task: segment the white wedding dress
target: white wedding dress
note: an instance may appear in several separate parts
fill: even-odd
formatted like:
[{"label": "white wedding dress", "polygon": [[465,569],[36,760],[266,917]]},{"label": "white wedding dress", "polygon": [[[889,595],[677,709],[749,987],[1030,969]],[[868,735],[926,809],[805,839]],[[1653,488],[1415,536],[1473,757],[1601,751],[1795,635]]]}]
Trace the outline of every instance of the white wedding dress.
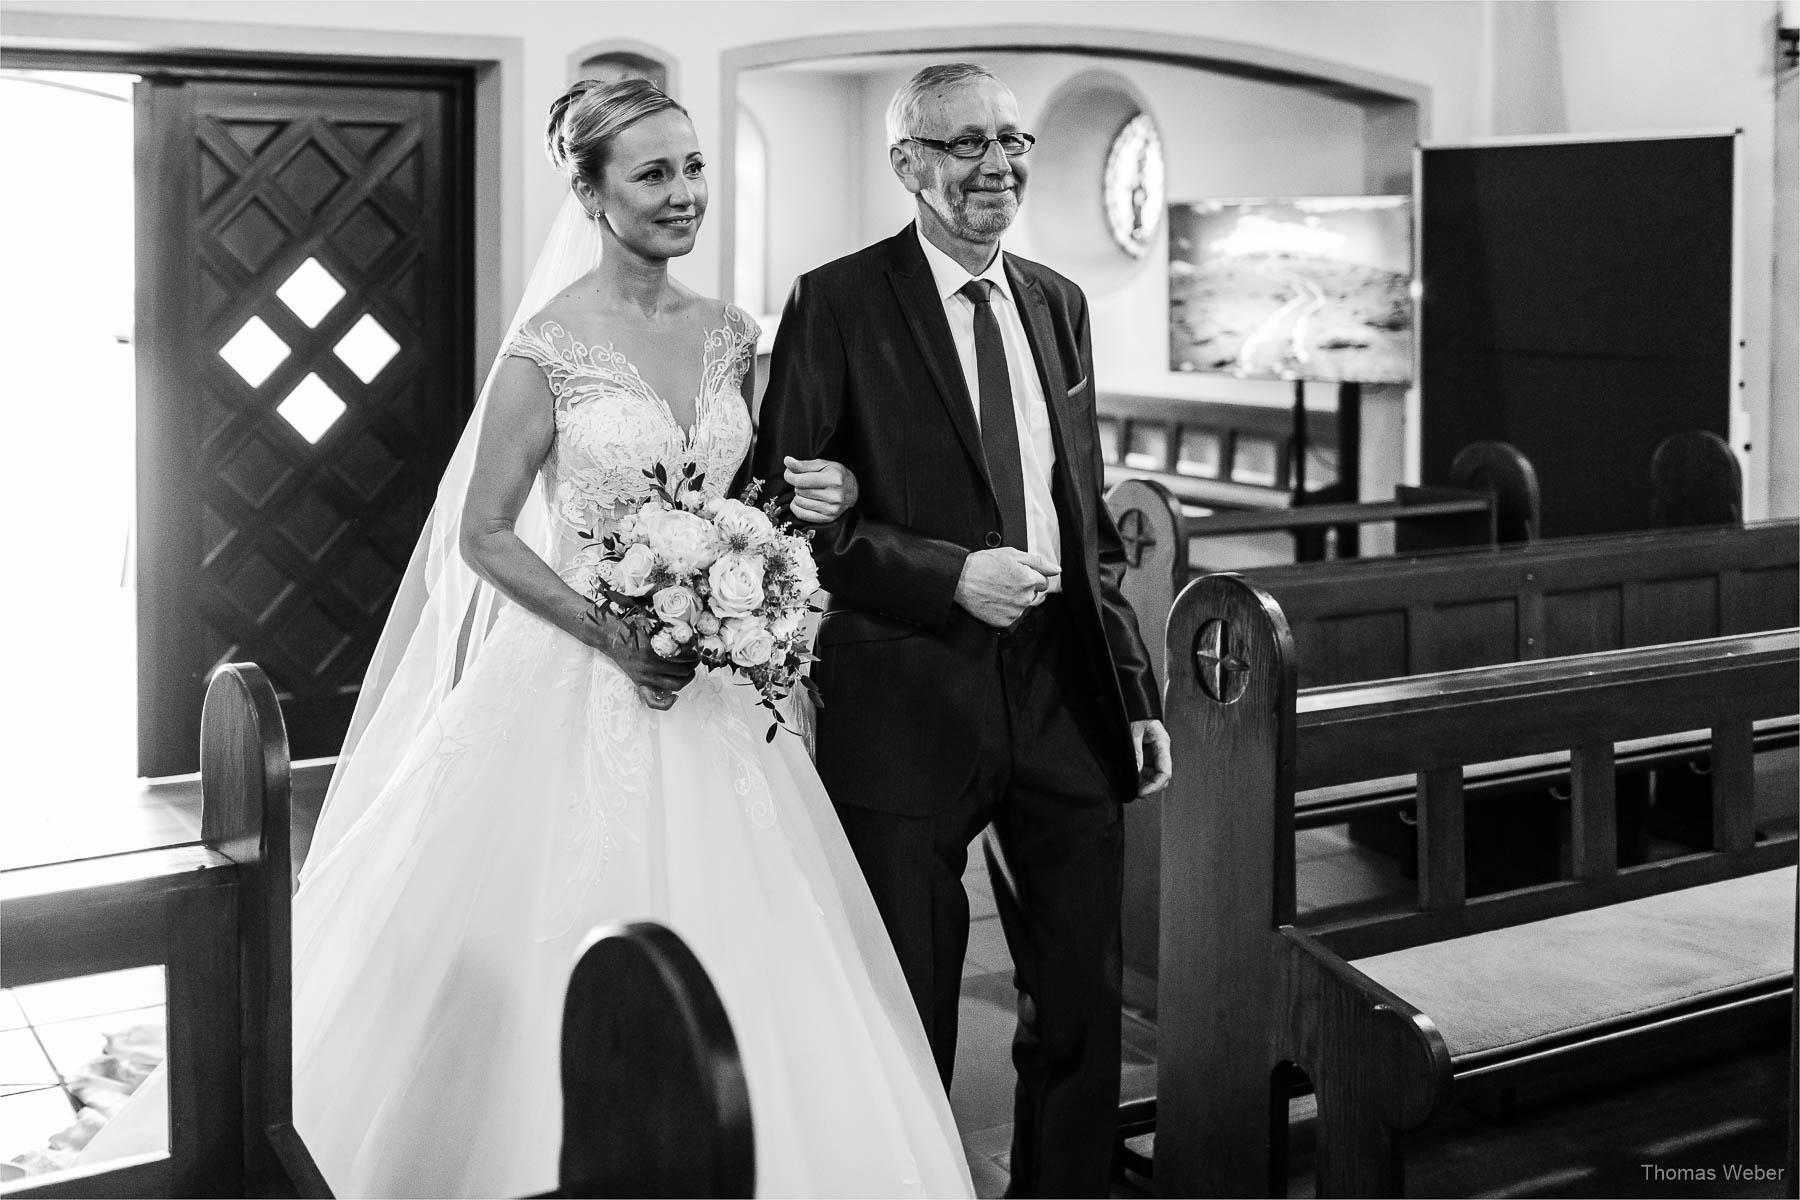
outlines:
[{"label": "white wedding dress", "polygon": [[[952,1117],[898,962],[801,739],[785,733],[765,742],[769,718],[748,687],[704,671],[667,712],[649,710],[611,660],[515,606],[505,607],[481,652],[372,805],[308,872],[295,900],[296,1124],[339,1196],[510,1196],[553,1187],[561,1131],[557,1057],[564,988],[580,943],[597,924],[647,917],[667,924],[690,944],[720,992],[745,1062],[754,1120],[759,1194],[774,1196],[971,1195],[972,1189]],[[711,494],[722,494],[749,448],[752,430],[739,387],[754,358],[756,326],[731,307],[703,347],[705,369],[692,430],[686,432],[626,359],[551,322],[527,322],[509,348],[543,368],[555,398],[555,444],[541,471],[552,522],[552,565],[579,586],[569,562],[587,532],[647,494],[646,467],[697,462]]]},{"label": "white wedding dress", "polygon": [[[520,1196],[553,1188],[561,1136],[558,1056],[564,989],[580,944],[596,925],[646,917],[666,924],[689,943],[720,992],[744,1061],[752,1107],[759,1196],[972,1196],[957,1130],[908,990],[876,909],[800,738],[784,732],[765,742],[770,719],[750,688],[704,670],[667,713],[649,710],[610,659],[514,605],[504,605],[473,664],[418,733],[374,799],[309,862],[294,903],[295,1123],[337,1196]],[[704,347],[705,370],[693,428],[686,432],[627,360],[550,322],[525,322],[508,348],[542,366],[555,397],[555,444],[541,471],[552,531],[550,563],[579,585],[569,564],[580,537],[646,494],[645,467],[699,462],[708,492],[721,495],[750,446],[751,426],[738,388],[754,357],[756,326],[731,307]]]}]

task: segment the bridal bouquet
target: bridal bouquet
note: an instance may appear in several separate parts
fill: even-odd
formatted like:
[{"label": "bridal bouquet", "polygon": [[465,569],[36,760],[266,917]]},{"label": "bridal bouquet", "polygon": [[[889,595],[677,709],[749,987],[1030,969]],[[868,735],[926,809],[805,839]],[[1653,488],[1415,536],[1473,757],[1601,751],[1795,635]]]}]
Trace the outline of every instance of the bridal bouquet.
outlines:
[{"label": "bridal bouquet", "polygon": [[807,534],[775,519],[776,504],[755,507],[761,484],[753,482],[741,500],[703,495],[704,475],[690,462],[673,481],[662,463],[643,472],[652,483],[651,494],[639,507],[581,550],[595,608],[612,613],[648,637],[652,651],[667,659],[695,656],[706,667],[733,671],[751,684],[774,719],[767,740],[786,722],[776,703],[801,685],[818,704],[817,688],[804,669],[813,659],[804,626],[819,581]]}]

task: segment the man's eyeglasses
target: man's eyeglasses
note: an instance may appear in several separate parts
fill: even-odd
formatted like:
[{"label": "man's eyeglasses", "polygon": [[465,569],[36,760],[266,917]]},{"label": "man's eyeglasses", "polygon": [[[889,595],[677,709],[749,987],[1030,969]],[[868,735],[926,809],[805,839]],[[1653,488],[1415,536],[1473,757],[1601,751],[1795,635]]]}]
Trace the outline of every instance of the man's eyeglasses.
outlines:
[{"label": "man's eyeglasses", "polygon": [[979,135],[965,135],[946,141],[914,136],[904,139],[919,143],[961,159],[977,159],[986,155],[988,145],[997,143],[1008,158],[1022,157],[1031,150],[1036,140],[1033,135],[1020,132],[1008,132],[992,138]]}]

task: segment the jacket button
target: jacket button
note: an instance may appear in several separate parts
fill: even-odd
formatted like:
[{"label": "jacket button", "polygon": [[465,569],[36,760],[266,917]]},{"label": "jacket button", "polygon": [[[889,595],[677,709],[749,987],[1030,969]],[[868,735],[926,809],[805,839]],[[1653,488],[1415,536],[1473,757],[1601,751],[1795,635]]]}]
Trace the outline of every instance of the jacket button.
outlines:
[{"label": "jacket button", "polygon": [[998,532],[991,531],[986,534],[985,543],[988,548],[998,548],[1003,543],[1002,535]]}]

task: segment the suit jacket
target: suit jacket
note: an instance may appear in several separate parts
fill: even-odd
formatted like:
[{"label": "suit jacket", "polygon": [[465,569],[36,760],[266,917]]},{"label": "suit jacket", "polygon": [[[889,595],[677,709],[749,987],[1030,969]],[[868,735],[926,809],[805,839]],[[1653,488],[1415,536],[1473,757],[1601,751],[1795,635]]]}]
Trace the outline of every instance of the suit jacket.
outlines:
[{"label": "suit jacket", "polygon": [[[818,721],[818,769],[835,802],[907,815],[931,815],[953,804],[971,778],[984,747],[1002,747],[1007,720],[999,687],[997,632],[952,603],[964,560],[970,552],[999,544],[1000,514],[989,479],[973,404],[933,278],[912,226],[898,235],[803,275],[793,285],[775,344],[750,471],[780,496],[783,455],[841,461],[857,473],[861,498],[842,518],[818,528],[812,545],[831,603],[820,627],[815,672],[825,699]],[[1078,286],[1048,268],[1008,254],[1005,267],[1039,371],[1056,453],[1052,492],[1061,528],[1064,594],[1099,692],[1094,744],[1122,801],[1136,794],[1136,768],[1128,721],[1160,716],[1159,696],[1135,616],[1119,590],[1126,558],[1104,502],[1087,303]]]}]

